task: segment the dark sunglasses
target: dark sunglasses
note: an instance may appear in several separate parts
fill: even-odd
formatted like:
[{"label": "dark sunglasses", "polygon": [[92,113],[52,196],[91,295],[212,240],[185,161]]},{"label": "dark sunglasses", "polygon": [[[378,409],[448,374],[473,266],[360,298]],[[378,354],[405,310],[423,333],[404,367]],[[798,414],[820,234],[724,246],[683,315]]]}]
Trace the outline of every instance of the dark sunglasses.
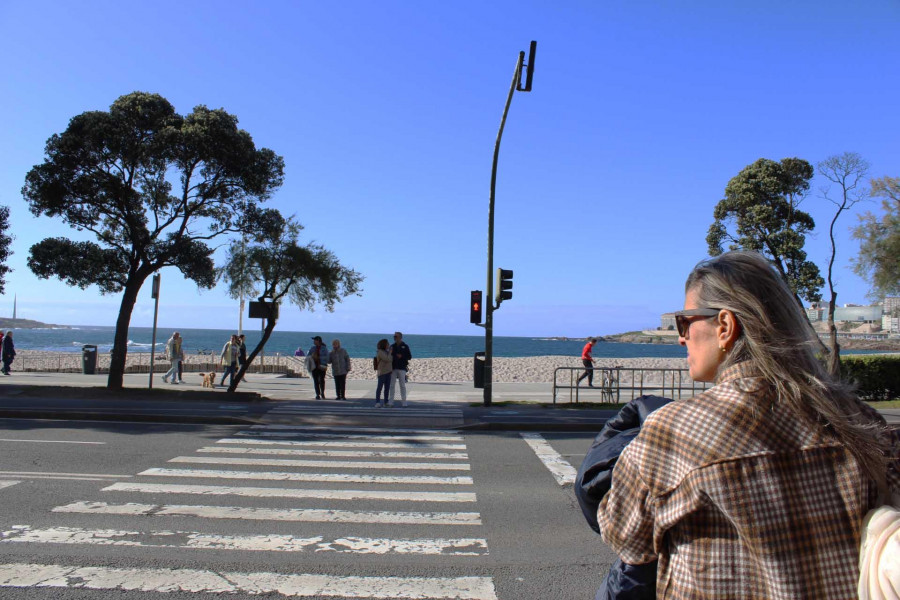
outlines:
[{"label": "dark sunglasses", "polygon": [[674,315],[677,332],[683,338],[688,339],[688,331],[691,324],[695,320],[690,317],[701,317],[704,319],[711,318],[718,315],[721,309],[715,308],[697,308],[686,310],[676,311]]}]

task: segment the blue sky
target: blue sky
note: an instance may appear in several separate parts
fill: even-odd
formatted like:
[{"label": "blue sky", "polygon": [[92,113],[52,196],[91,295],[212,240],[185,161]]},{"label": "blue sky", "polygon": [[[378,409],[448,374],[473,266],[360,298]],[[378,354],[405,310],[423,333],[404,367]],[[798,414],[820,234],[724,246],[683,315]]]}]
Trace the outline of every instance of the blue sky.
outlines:
[{"label": "blue sky", "polygon": [[[900,175],[899,47],[900,3],[890,0],[855,3],[815,0],[738,2],[572,2],[266,1],[49,2],[0,0],[0,204],[9,206],[15,240],[0,315],[11,316],[13,295],[18,295],[18,317],[71,325],[113,325],[120,298],[36,278],[26,267],[29,246],[51,235],[79,236],[57,220],[33,218],[20,195],[26,171],[43,160],[44,142],[82,111],[107,109],[118,96],[137,90],[163,94],[183,115],[199,104],[227,109],[256,140],[285,158],[287,178],[269,205],[303,222],[305,239],[319,241],[366,277],[362,296],[347,299],[331,313],[283,307],[279,330],[482,334],[468,322],[468,291],[485,288],[488,196],[493,145],[518,52],[539,41],[533,92],[514,96],[501,150],[496,203],[495,266],[515,269],[514,297],[495,314],[495,335],[584,336],[655,327],[660,313],[682,306],[684,277],[707,252],[705,234],[728,180],[758,158],[801,157],[814,164],[833,154],[856,151],[871,163],[871,176]],[[159,326],[237,328],[238,309],[221,288],[204,292],[170,268],[163,271]],[[874,202],[840,218],[835,276],[840,302],[864,303],[867,286],[848,267],[859,246],[848,234],[861,210],[879,210]],[[820,178],[802,207],[816,217],[817,233],[806,243],[810,257],[824,270],[829,254],[827,227],[834,208],[819,197]],[[134,311],[133,326],[152,325],[153,305],[147,284]]]}]

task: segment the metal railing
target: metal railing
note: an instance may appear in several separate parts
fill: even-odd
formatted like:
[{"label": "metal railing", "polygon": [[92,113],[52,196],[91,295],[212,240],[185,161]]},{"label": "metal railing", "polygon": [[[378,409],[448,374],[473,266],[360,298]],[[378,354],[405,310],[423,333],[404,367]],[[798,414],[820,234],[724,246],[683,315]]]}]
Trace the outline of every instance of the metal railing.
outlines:
[{"label": "metal railing", "polygon": [[[599,394],[599,401],[611,403],[626,403],[640,396],[651,394],[676,399],[691,397],[712,386],[712,383],[694,381],[690,378],[688,369],[633,368],[615,367],[594,367],[593,372],[593,387],[588,387],[587,379],[582,380],[583,385],[579,385],[578,379],[584,372],[584,367],[556,367],[553,376],[553,403],[555,404],[560,390],[569,390],[569,402],[578,403],[582,394],[593,399]],[[565,376],[568,372],[568,381],[566,385]],[[560,382],[561,372],[564,378]]]}]

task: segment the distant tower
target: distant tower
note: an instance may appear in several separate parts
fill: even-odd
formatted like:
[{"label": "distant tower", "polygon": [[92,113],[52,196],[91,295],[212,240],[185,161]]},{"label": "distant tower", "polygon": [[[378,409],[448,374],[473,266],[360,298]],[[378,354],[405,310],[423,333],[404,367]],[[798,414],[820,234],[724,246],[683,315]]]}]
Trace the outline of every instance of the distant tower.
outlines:
[{"label": "distant tower", "polygon": [[14,295],[14,306],[12,318],[15,319],[17,318],[16,313],[16,309],[17,297],[18,296]]}]

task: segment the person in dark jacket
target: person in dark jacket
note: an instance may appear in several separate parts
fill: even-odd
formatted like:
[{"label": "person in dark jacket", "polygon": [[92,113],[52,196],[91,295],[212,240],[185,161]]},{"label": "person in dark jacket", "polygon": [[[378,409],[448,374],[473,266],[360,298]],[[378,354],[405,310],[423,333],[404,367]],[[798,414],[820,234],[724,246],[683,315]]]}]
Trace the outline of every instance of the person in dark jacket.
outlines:
[{"label": "person in dark jacket", "polygon": [[2,341],[2,361],[3,365],[2,370],[3,374],[10,376],[10,366],[16,355],[13,339],[13,332],[8,330]]},{"label": "person in dark jacket", "polygon": [[[594,440],[578,472],[574,486],[575,493],[583,513],[590,527],[599,534],[600,529],[597,517],[597,511],[603,497],[611,488],[614,466],[624,448],[637,436],[646,417],[657,409],[672,401],[668,398],[647,395],[637,398],[624,406],[617,415],[608,421]],[[596,595],[595,600],[652,600],[656,598],[657,561],[639,565],[630,565],[617,558]]]},{"label": "person in dark jacket", "polygon": [[397,383],[399,382],[402,404],[403,408],[407,406],[407,401],[406,380],[408,364],[412,357],[411,352],[407,344],[402,341],[402,332],[395,332],[394,337],[395,342],[390,346],[390,353],[392,357],[392,370],[389,406],[394,406],[394,402]]}]

